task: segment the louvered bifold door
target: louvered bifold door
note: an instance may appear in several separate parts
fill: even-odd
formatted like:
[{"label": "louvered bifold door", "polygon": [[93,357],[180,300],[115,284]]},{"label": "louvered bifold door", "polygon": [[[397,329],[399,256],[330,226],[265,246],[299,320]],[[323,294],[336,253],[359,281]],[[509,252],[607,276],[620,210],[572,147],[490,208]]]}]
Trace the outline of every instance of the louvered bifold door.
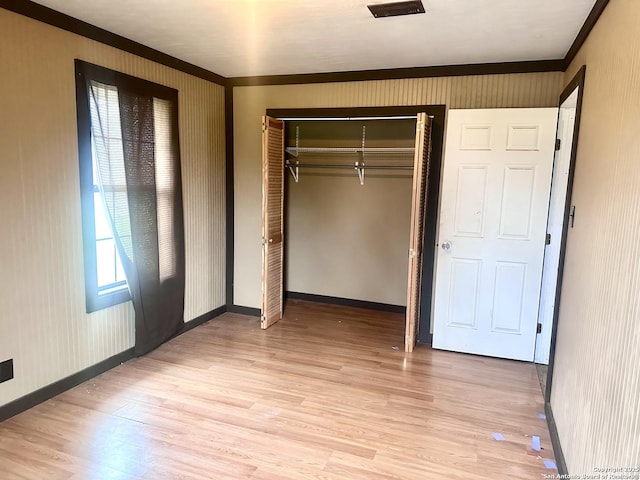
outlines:
[{"label": "louvered bifold door", "polygon": [[261,328],[265,329],[281,319],[283,310],[283,216],[284,178],[284,122],[270,117],[264,116],[263,120],[262,147],[262,276]]},{"label": "louvered bifold door", "polygon": [[413,179],[409,255],[405,340],[405,352],[412,352],[415,345],[420,311],[420,300],[422,263],[425,223],[425,212],[428,184],[428,178],[431,156],[431,142],[432,120],[424,113],[419,113],[417,119]]}]

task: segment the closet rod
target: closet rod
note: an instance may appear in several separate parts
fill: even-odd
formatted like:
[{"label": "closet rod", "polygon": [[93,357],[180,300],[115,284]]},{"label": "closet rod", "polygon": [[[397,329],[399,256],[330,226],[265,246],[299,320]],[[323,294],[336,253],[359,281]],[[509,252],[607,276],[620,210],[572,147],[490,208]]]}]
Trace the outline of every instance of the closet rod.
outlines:
[{"label": "closet rod", "polygon": [[388,116],[366,117],[278,117],[277,116],[278,120],[287,121],[310,121],[314,122],[319,121],[360,121],[383,120],[416,120],[417,116],[413,115],[411,116]]}]

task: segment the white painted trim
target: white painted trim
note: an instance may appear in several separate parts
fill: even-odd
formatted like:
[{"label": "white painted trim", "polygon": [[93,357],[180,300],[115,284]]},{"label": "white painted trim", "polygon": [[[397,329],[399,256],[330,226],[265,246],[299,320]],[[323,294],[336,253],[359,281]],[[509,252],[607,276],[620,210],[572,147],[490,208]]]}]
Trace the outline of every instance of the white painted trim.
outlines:
[{"label": "white painted trim", "polygon": [[542,323],[542,331],[536,337],[535,363],[548,364],[549,360],[554,311],[555,307],[555,298],[560,257],[560,250],[567,190],[576,113],[576,101],[578,93],[578,87],[564,102],[559,109],[557,138],[561,140],[561,148],[555,153],[547,229],[547,233],[551,234],[551,244],[546,246],[545,252],[538,319],[538,323]]}]

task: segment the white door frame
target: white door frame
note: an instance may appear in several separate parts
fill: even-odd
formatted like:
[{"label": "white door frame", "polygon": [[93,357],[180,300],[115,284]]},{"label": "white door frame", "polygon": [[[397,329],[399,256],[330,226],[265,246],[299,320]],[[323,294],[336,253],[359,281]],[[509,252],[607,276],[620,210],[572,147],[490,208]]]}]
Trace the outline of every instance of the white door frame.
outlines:
[{"label": "white door frame", "polygon": [[555,358],[555,351],[562,286],[568,229],[572,226],[574,212],[572,208],[571,201],[576,164],[581,115],[584,92],[586,71],[586,67],[583,65],[563,91],[560,97],[560,106],[577,88],[578,92],[575,120],[571,150],[571,156],[567,188],[562,235],[560,239],[560,255],[557,272],[557,281],[551,330],[549,360],[549,363],[546,382],[545,401],[549,403],[551,396],[552,381]]},{"label": "white door frame", "polygon": [[566,194],[568,186],[568,180],[571,163],[571,155],[578,91],[574,90],[572,94],[561,104],[558,114],[556,149],[555,153],[547,225],[547,244],[545,248],[543,271],[538,316],[539,332],[536,337],[536,345],[534,362],[540,364],[548,364],[549,358],[557,281],[558,268],[560,260],[561,242],[564,220],[565,205],[567,201]]}]

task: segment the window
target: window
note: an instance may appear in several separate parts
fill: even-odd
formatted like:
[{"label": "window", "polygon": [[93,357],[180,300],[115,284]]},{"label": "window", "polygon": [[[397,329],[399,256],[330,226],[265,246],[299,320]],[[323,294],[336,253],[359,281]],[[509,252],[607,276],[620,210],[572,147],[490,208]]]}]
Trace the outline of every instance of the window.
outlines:
[{"label": "window", "polygon": [[[95,241],[97,293],[98,298],[110,297],[115,300],[115,296],[125,301],[128,297],[128,289],[122,263],[117,249],[110,222],[107,218],[109,211],[115,209],[115,197],[119,194],[126,195],[126,185],[122,182],[114,188],[100,190],[98,181],[99,171],[97,161],[97,143],[108,145],[109,157],[117,158],[123,164],[122,134],[119,113],[118,92],[116,87],[102,84],[91,80],[93,95],[89,97],[89,103],[92,123],[98,116],[98,107],[106,113],[106,121],[99,130],[91,129],[91,158]],[[122,292],[127,292],[127,295],[118,295]]]},{"label": "window", "polygon": [[[177,92],[169,88],[76,60],[76,91],[82,212],[86,299],[88,313],[126,301],[131,299],[125,273],[136,271],[136,276],[145,276],[144,269],[153,270],[160,283],[175,276],[177,266],[182,264],[176,260],[175,231],[176,220],[182,221],[182,217],[175,217],[174,202],[179,177],[179,166],[175,166],[174,143],[177,133],[175,110]],[[135,110],[139,99],[147,104],[140,106],[152,112],[151,123],[142,136],[123,115],[131,115],[131,109]],[[125,148],[129,145],[127,155],[131,158],[131,148],[142,149],[143,162],[125,167]],[[134,245],[132,228],[136,229],[137,237],[144,246]],[[123,133],[122,121],[131,130]],[[134,257],[138,257],[138,265],[132,266]]]}]

